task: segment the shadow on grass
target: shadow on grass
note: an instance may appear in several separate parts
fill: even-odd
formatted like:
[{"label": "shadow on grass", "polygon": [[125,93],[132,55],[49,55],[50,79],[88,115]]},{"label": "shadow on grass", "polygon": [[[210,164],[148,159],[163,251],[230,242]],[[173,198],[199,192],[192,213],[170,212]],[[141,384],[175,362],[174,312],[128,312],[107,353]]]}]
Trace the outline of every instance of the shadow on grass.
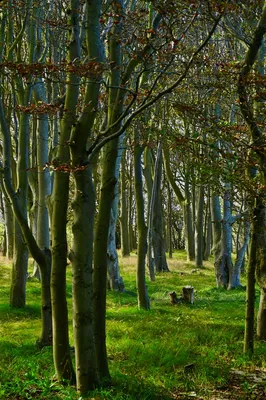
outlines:
[{"label": "shadow on grass", "polygon": [[29,305],[24,308],[12,308],[7,304],[1,304],[0,307],[0,322],[2,323],[7,322],[11,322],[19,320],[21,321],[31,319],[40,319],[41,315],[40,305]]},{"label": "shadow on grass", "polygon": [[36,357],[37,356],[48,354],[52,354],[52,347],[46,347],[42,349],[41,349],[35,344],[37,338],[31,337],[32,342],[30,343],[19,343],[12,341],[12,339],[8,340],[0,341],[0,350],[1,358],[2,358],[6,355],[11,358],[14,357],[18,358],[17,357],[21,358],[22,362],[22,365],[28,365],[26,364],[30,362],[30,357],[32,356]]},{"label": "shadow on grass", "polygon": [[[164,393],[165,390],[161,389],[155,384],[151,383],[147,383],[147,381],[137,378],[135,376],[128,374],[124,374],[117,370],[113,372],[112,385],[106,389],[97,390],[93,392],[93,396],[97,399],[102,400],[145,400],[170,400],[176,398],[171,396],[170,394]],[[90,399],[93,397],[86,397],[85,395],[84,399]],[[92,396],[92,393],[89,395]]]}]

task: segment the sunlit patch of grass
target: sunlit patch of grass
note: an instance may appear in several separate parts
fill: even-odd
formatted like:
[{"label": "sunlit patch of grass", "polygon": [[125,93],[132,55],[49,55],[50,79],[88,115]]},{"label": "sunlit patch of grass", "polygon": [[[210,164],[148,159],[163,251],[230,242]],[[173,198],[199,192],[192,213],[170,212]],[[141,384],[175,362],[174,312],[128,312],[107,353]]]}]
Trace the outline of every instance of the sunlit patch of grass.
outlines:
[{"label": "sunlit patch of grass", "polygon": [[[233,367],[266,367],[265,358],[266,343],[256,343],[256,358],[252,361],[242,355],[244,323],[245,294],[243,290],[225,291],[216,287],[212,262],[205,262],[205,267],[197,270],[191,262],[187,263],[185,252],[177,252],[169,262],[169,268],[171,272],[158,274],[155,282],[146,281],[151,302],[151,312],[137,310],[136,271],[137,254],[121,259],[120,266],[126,289],[124,293],[108,292],[107,303],[107,341],[109,364],[113,382],[111,387],[95,391],[82,398],[86,399],[109,400],[168,400],[176,398],[176,393],[192,391],[207,398],[213,386],[226,382],[228,371]],[[79,399],[73,388],[61,385],[53,379],[54,372],[51,348],[40,350],[35,346],[35,342],[40,333],[41,326],[40,315],[40,283],[34,279],[27,281],[27,307],[23,310],[9,308],[10,265],[4,261],[1,270],[0,311],[0,399]],[[195,290],[195,305],[183,304],[172,306],[169,300],[169,292],[175,290],[178,296],[184,285],[192,285]],[[67,287],[68,294],[70,339],[73,345],[71,290],[71,268],[67,268]],[[187,365],[194,365],[190,372],[185,369]]]}]

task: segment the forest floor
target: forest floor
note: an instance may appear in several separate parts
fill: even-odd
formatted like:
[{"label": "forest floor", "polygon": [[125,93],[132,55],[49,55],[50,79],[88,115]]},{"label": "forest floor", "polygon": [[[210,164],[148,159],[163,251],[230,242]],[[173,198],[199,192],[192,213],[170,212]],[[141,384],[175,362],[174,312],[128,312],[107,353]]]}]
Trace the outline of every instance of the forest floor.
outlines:
[{"label": "forest floor", "polygon": [[[184,252],[177,252],[169,263],[170,272],[156,275],[156,282],[147,282],[151,305],[150,312],[138,310],[135,278],[136,268],[136,254],[120,260],[121,273],[125,284],[125,293],[108,292],[107,305],[107,341],[110,371],[112,376],[112,386],[89,394],[82,399],[107,400],[159,400],[190,399],[203,400],[266,399],[266,343],[256,342],[254,357],[250,359],[243,355],[243,341],[245,310],[245,293],[243,289],[227,291],[216,288],[212,262],[206,262],[203,268],[197,269],[190,263],[186,262]],[[80,399],[73,388],[59,384],[54,378],[54,373],[51,348],[39,349],[34,345],[41,328],[40,313],[40,283],[33,278],[27,282],[27,305],[25,309],[12,309],[8,306],[11,267],[4,259],[0,259],[0,399],[62,399],[66,400]],[[174,290],[178,295],[186,284],[195,287],[195,304],[170,305],[169,292]],[[68,294],[70,339],[73,346],[73,337],[71,317],[71,268],[68,268]],[[260,294],[257,289],[257,303]]]}]

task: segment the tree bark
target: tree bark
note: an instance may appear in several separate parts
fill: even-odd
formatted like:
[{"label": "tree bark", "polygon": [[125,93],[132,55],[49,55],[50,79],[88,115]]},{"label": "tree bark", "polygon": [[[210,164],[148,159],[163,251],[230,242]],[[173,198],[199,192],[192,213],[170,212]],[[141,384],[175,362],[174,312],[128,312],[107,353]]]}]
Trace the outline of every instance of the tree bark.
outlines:
[{"label": "tree bark", "polygon": [[256,259],[257,241],[257,237],[256,226],[258,221],[258,217],[256,208],[253,208],[252,229],[250,249],[248,270],[247,273],[246,303],[245,320],[244,348],[244,353],[252,355],[254,351],[254,325],[255,311],[254,313],[255,305],[255,277],[256,265],[257,261]]},{"label": "tree bark", "polygon": [[154,203],[152,215],[153,232],[152,239],[153,246],[154,252],[154,263],[156,272],[169,272],[166,258],[164,241],[163,232],[163,218],[162,205],[161,190],[162,168],[162,150],[161,145],[159,142],[155,166],[154,181],[153,192],[154,190]]},{"label": "tree bark", "polygon": [[[145,223],[145,218],[144,214],[145,210],[143,192],[143,184],[142,173],[141,158],[143,150],[140,145],[136,144],[134,150],[134,166],[136,207],[137,213],[138,242],[137,255],[137,279],[138,301],[138,307],[146,310],[150,309],[148,294],[145,279],[145,262],[147,251],[147,227]],[[135,133],[136,140],[138,138],[137,132]]]},{"label": "tree bark", "polygon": [[122,257],[126,257],[130,255],[129,235],[128,216],[128,207],[129,199],[128,201],[129,192],[126,181],[126,150],[123,151],[121,165],[121,169],[120,176],[121,174],[120,183],[121,181],[120,188],[121,188],[120,193],[120,206],[121,210],[120,219],[121,241],[121,249]]},{"label": "tree bark", "polygon": [[204,240],[203,232],[204,210],[204,189],[203,185],[201,185],[198,191],[198,195],[196,207],[196,219],[195,240],[196,247],[195,256],[195,261],[196,267],[202,267],[203,265],[203,255],[204,243],[203,238]]}]

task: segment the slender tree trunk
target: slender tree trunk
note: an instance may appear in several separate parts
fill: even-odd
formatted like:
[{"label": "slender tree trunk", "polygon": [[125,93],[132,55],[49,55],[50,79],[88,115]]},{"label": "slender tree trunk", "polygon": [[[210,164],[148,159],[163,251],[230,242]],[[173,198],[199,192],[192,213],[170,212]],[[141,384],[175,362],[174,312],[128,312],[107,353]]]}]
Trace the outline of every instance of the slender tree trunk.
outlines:
[{"label": "slender tree trunk", "polygon": [[256,261],[257,240],[256,236],[257,234],[256,229],[257,219],[258,217],[256,208],[253,209],[252,229],[250,249],[249,262],[247,274],[246,304],[245,321],[244,349],[244,352],[252,355],[254,350],[254,321],[255,315],[254,311],[255,307],[255,274],[257,259]]},{"label": "slender tree trunk", "polygon": [[108,278],[108,286],[111,290],[124,291],[124,285],[122,277],[120,276],[119,263],[116,245],[116,235],[118,214],[119,192],[119,185],[118,183],[122,149],[121,149],[123,138],[120,137],[119,141],[120,143],[117,160],[116,159],[115,177],[117,181],[115,188],[114,197],[112,204],[110,218],[109,230],[108,239],[107,264]]},{"label": "slender tree trunk", "polygon": [[260,303],[257,318],[257,336],[259,340],[266,340],[266,287],[265,283],[266,257],[266,238],[265,234],[266,220],[266,208],[264,203],[264,199],[258,198],[255,200],[257,201],[255,210],[256,214],[255,226],[256,230],[256,275],[257,279],[260,289]]},{"label": "slender tree trunk", "polygon": [[184,219],[185,231],[186,243],[187,257],[188,261],[194,261],[195,259],[195,244],[194,237],[193,220],[192,216],[191,197],[190,188],[188,180],[188,176],[185,176],[185,197],[186,201],[184,205],[183,211],[184,213]]},{"label": "slender tree trunk", "polygon": [[95,324],[95,338],[99,373],[101,379],[106,380],[110,379],[107,357],[106,342],[106,324],[105,320],[106,310],[106,297],[107,275],[107,262],[108,240],[109,227],[111,215],[111,206],[114,199],[115,191],[115,186],[117,181],[115,177],[115,164],[117,156],[118,141],[117,139],[109,142],[104,149],[104,159],[102,177],[102,182],[98,216],[97,220],[94,245],[94,302]]},{"label": "slender tree trunk", "polygon": [[219,197],[212,193],[211,200],[211,212],[213,228],[213,242],[214,264],[216,280],[217,287],[227,287],[227,277],[224,272],[224,266],[220,261],[222,245],[222,218],[220,201]]},{"label": "slender tree trunk", "polygon": [[[67,256],[68,251],[66,230],[68,205],[69,183],[69,143],[72,126],[76,124],[76,108],[78,100],[79,90],[79,77],[74,73],[70,72],[67,77],[66,91],[66,95],[64,107],[64,113],[62,117],[57,154],[54,163],[54,177],[52,199],[51,203],[52,207],[51,229],[52,251],[52,264],[51,283],[52,305],[53,327],[53,354],[56,373],[59,380],[64,379],[72,382],[76,379],[70,355],[68,324],[68,311],[66,297],[66,278]],[[79,1],[75,0],[71,0],[71,7],[69,10],[69,52],[68,57],[70,62],[79,58],[80,54],[79,27]]]},{"label": "slender tree trunk", "polygon": [[203,239],[204,239],[203,233],[204,211],[204,189],[203,185],[201,185],[198,191],[198,195],[196,207],[197,207],[196,212],[196,224],[195,235],[196,251],[195,256],[196,267],[202,267],[203,265],[203,257],[204,243]]},{"label": "slender tree trunk", "polygon": [[4,195],[3,200],[4,205],[5,225],[6,245],[6,256],[8,259],[12,259],[13,257],[14,235],[14,222],[12,208],[8,198],[7,199]]},{"label": "slender tree trunk", "polygon": [[[137,279],[138,301],[138,307],[146,310],[150,309],[148,294],[145,279],[145,262],[147,251],[147,228],[145,222],[145,218],[144,214],[145,210],[143,192],[143,183],[142,174],[141,157],[144,150],[136,143],[134,150],[134,161],[135,191],[137,214],[138,241],[137,258]],[[138,139],[137,134],[136,135],[136,139]]]},{"label": "slender tree trunk", "polygon": [[210,207],[210,190],[208,190],[208,196],[206,208],[205,222],[204,233],[204,259],[206,262],[209,258],[211,252],[211,248],[212,230],[212,223]]},{"label": "slender tree trunk", "polygon": [[[147,216],[148,224],[147,261],[147,265],[149,272],[149,276],[151,281],[155,281],[155,262],[154,258],[153,237],[153,217],[156,189],[157,179],[152,179],[153,169],[153,163],[154,165],[151,148],[146,147],[144,151],[144,165],[143,174],[145,178],[147,190],[148,198],[148,207],[147,205],[148,211]],[[158,171],[157,162],[155,166],[155,171]],[[158,155],[158,149],[157,151],[157,157]],[[157,172],[154,173],[157,175]]]},{"label": "slender tree trunk", "polygon": [[126,181],[126,150],[124,150],[122,157],[121,166],[121,170],[120,174],[121,176],[120,180],[121,182],[120,189],[121,187],[120,194],[120,202],[121,212],[120,219],[121,241],[121,249],[122,257],[126,257],[130,255],[129,235],[128,216],[128,204],[129,200],[128,199],[129,193]]},{"label": "slender tree trunk", "polygon": [[153,187],[154,195],[154,203],[152,215],[152,219],[153,231],[152,240],[154,252],[154,261],[156,272],[167,272],[169,271],[166,259],[165,248],[164,244],[163,231],[163,217],[162,206],[161,189],[162,167],[162,152],[161,145],[159,142],[157,156],[155,166],[154,183]]},{"label": "slender tree trunk", "polygon": [[168,248],[169,258],[172,259],[172,251],[173,247],[172,240],[172,197],[171,188],[169,182],[167,182],[168,200],[168,213],[167,217],[168,221],[167,227],[168,235],[167,233],[168,244]]},{"label": "slender tree trunk", "polygon": [[[120,276],[119,263],[117,251],[116,246],[116,230],[117,214],[118,210],[116,202],[117,200],[115,199],[111,212],[110,225],[109,229],[108,244],[107,262],[108,278],[108,288],[112,290],[123,292],[124,290],[124,285],[122,277]],[[118,192],[117,195],[118,197]]]},{"label": "slender tree trunk", "polygon": [[[15,226],[14,231],[14,249],[12,269],[11,287],[10,294],[10,307],[25,307],[26,301],[26,281],[28,266],[28,250],[20,227],[16,219],[14,222]],[[20,118],[19,143],[19,155],[17,167],[18,184],[17,191],[17,196],[24,218],[27,219],[27,204],[28,182],[27,176],[28,164],[28,146],[29,124],[29,115],[22,114]],[[31,97],[31,91],[29,87],[28,93],[25,93],[25,98],[28,99]]]}]

